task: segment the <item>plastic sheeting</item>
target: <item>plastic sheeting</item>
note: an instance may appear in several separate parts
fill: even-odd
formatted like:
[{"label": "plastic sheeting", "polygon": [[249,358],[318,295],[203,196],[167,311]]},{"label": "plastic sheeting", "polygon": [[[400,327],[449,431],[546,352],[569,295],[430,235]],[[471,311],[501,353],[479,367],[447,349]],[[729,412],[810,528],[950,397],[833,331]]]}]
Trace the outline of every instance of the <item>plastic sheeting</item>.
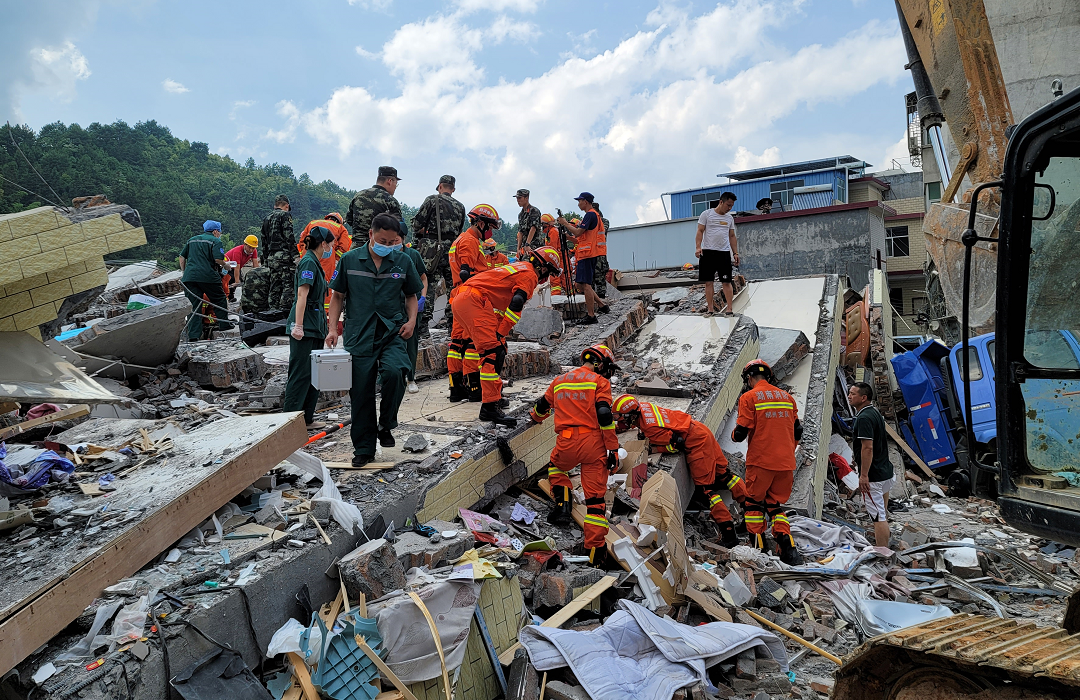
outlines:
[{"label": "plastic sheeting", "polygon": [[648,700],[671,697],[678,689],[701,682],[713,691],[706,669],[745,650],[765,646],[786,672],[788,667],[785,647],[778,637],[762,629],[747,625],[719,622],[692,627],[655,615],[642,606],[622,599],[618,604],[619,608],[600,628],[586,632],[536,626],[525,626],[518,635],[537,670],[544,671],[569,666],[592,700]]},{"label": "plastic sheeting", "polygon": [[791,533],[800,552],[807,557],[822,557],[835,552],[859,552],[871,545],[864,536],[850,528],[833,523],[820,521],[800,516],[791,516],[790,521]]},{"label": "plastic sheeting", "polygon": [[319,458],[299,450],[284,461],[311,474],[322,481],[322,486],[312,498],[313,502],[325,501],[330,504],[332,517],[350,534],[354,534],[354,530],[363,530],[363,517],[361,512],[355,505],[346,503],[335,485],[329,470]]}]

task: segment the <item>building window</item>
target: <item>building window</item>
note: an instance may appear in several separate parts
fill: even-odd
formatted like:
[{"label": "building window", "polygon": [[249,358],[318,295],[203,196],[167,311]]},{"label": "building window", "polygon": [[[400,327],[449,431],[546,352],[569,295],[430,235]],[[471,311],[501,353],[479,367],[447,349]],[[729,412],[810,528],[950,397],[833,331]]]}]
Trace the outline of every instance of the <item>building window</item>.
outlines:
[{"label": "building window", "polygon": [[779,203],[785,211],[789,210],[793,200],[795,188],[804,186],[804,181],[803,179],[770,184],[770,196],[774,203]]},{"label": "building window", "polygon": [[907,226],[886,227],[886,251],[888,257],[905,257],[910,255],[908,228]]},{"label": "building window", "polygon": [[926,193],[928,201],[932,203],[941,201],[941,183],[939,182],[926,183]]},{"label": "building window", "polygon": [[836,196],[837,200],[843,203],[847,203],[848,197],[847,186],[847,182],[845,178],[838,175],[836,178]]},{"label": "building window", "polygon": [[692,195],[692,213],[694,217],[698,216],[708,208],[715,208],[719,203],[721,191],[696,194]]},{"label": "building window", "polygon": [[898,288],[890,288],[889,292],[890,300],[890,304],[895,311],[901,315],[904,315],[904,297],[902,288],[896,287]]}]

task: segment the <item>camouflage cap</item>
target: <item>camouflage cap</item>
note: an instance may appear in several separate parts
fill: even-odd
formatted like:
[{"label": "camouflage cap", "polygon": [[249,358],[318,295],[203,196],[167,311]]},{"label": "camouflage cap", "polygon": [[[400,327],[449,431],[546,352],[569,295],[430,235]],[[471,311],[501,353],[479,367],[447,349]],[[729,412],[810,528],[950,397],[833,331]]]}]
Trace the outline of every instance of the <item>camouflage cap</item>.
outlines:
[{"label": "camouflage cap", "polygon": [[392,166],[380,166],[378,169],[378,175],[380,178],[387,177],[393,177],[400,180],[401,179],[398,175],[398,172],[396,168]]},{"label": "camouflage cap", "polygon": [[439,180],[439,184],[445,184],[451,187],[456,187],[456,180],[454,176],[450,175],[442,175]]},{"label": "camouflage cap", "polygon": [[515,197],[530,197],[530,190],[523,188],[516,190]]}]

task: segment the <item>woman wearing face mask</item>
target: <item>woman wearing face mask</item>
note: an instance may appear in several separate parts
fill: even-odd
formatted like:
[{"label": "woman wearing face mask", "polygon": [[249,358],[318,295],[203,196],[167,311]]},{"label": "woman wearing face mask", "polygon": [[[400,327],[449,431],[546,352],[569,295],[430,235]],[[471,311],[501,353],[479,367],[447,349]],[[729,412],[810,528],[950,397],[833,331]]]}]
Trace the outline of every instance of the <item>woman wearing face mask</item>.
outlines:
[{"label": "woman wearing face mask", "polygon": [[283,402],[283,411],[303,411],[308,427],[322,427],[314,425],[314,414],[320,392],[311,384],[311,352],[322,347],[328,332],[327,318],[322,306],[327,294],[327,284],[320,261],[333,255],[334,235],[326,228],[317,226],[310,228],[302,243],[306,251],[296,269],[294,278],[295,304],[290,311],[287,324],[290,334],[290,351],[288,375]]}]

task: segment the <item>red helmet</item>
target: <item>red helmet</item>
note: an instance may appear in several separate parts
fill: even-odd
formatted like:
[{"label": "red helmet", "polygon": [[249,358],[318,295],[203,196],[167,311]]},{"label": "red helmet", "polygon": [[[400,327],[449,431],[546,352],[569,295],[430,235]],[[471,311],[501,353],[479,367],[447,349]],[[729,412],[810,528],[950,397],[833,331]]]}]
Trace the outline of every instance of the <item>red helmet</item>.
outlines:
[{"label": "red helmet", "polygon": [[501,226],[499,214],[494,207],[488,204],[478,204],[471,209],[468,214],[469,221],[474,224],[478,221],[482,221],[487,224],[490,230],[498,230]]},{"label": "red helmet", "polygon": [[743,379],[745,380],[754,375],[758,375],[763,377],[770,383],[774,381],[774,375],[770,365],[763,360],[759,358],[747,363],[744,367],[741,374]]},{"label": "red helmet", "polygon": [[623,394],[616,399],[614,403],[613,410],[617,413],[624,414],[638,412],[641,410],[640,404],[635,397],[627,394]]},{"label": "red helmet", "polygon": [[597,369],[597,373],[605,377],[610,377],[615,368],[615,359],[613,354],[607,346],[602,344],[596,344],[583,350],[580,356],[582,364],[589,362],[594,363]]},{"label": "red helmet", "polygon": [[562,261],[558,252],[553,247],[545,246],[534,250],[529,256],[528,260],[538,267],[543,266],[547,268],[550,275],[558,276],[562,274]]},{"label": "red helmet", "polygon": [[333,212],[326,215],[323,219],[334,221],[340,225],[344,225],[344,221],[342,215],[336,212]]},{"label": "red helmet", "polygon": [[543,224],[554,225],[556,221],[555,217],[550,214],[543,214],[541,217],[541,223]]},{"label": "red helmet", "polygon": [[483,241],[483,247],[486,252],[490,253],[496,251],[497,243],[493,238],[489,238]]}]

